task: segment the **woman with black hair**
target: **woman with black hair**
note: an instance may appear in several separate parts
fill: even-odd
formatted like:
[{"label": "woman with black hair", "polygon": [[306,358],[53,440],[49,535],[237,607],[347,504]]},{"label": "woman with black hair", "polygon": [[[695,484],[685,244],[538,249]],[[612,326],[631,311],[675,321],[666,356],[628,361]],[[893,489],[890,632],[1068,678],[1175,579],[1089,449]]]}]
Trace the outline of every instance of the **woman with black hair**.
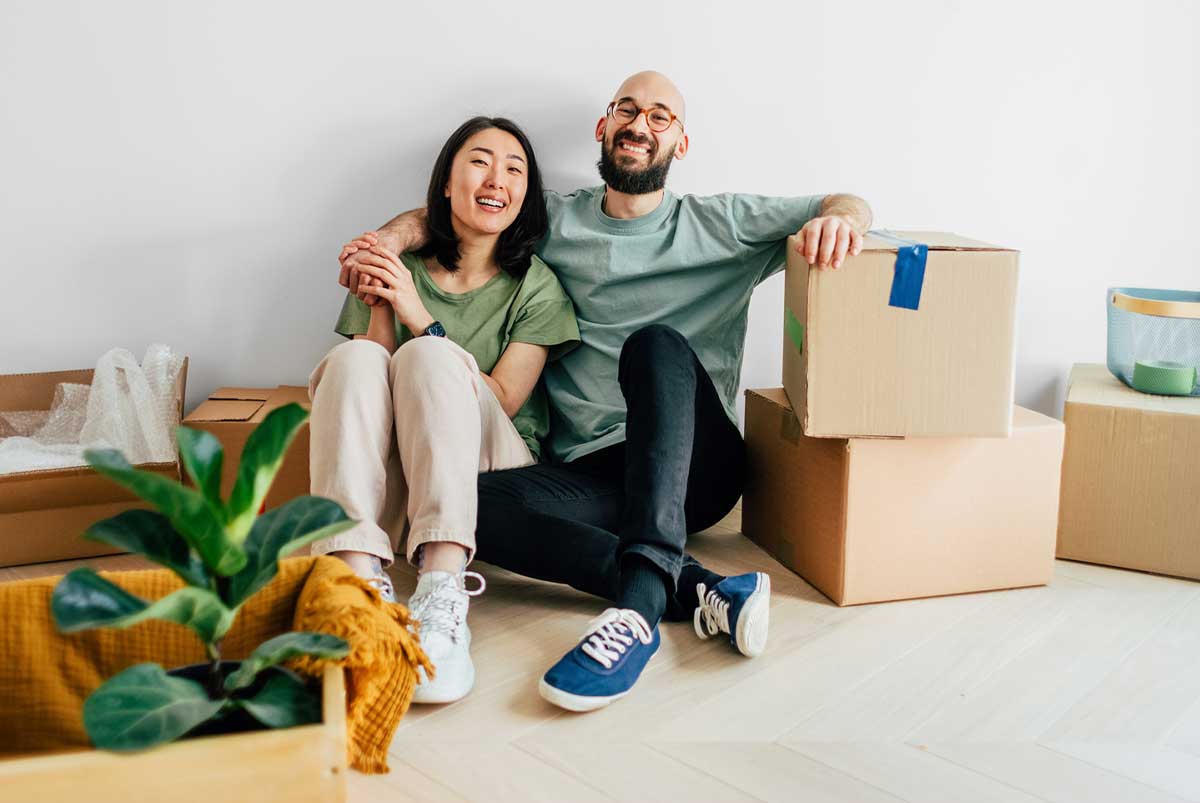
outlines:
[{"label": "woman with black hair", "polygon": [[[551,270],[533,252],[548,229],[539,169],[528,139],[518,126],[503,118],[476,117],[461,125],[444,145],[435,164],[428,189],[428,244],[416,253],[394,254],[367,234],[356,243],[369,253],[360,255],[359,296],[347,295],[335,331],[353,339],[332,349],[310,376],[311,492],[338,501],[358,525],[313,545],[312,554],[337,554],[392,602],[396,598],[386,571],[402,534],[407,530],[406,557],[419,571],[418,584],[407,605],[420,624],[422,645],[436,667],[436,678],[421,676],[414,702],[448,702],[462,698],[473,686],[474,670],[469,656],[470,630],[466,623],[469,598],[483,591],[483,577],[464,570],[474,556],[478,473],[536,463],[549,425],[547,404],[539,379],[546,361],[556,359],[580,343],[573,307]],[[476,589],[465,588],[468,574],[480,583]]]}]

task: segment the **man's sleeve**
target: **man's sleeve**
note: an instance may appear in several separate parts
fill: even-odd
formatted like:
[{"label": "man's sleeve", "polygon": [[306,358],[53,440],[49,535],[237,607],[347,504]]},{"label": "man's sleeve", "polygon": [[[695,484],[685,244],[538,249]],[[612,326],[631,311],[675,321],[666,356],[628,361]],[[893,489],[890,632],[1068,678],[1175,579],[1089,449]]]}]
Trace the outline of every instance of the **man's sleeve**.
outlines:
[{"label": "man's sleeve", "polygon": [[820,207],[826,195],[817,195],[794,197],[777,197],[732,193],[729,197],[728,208],[732,232],[737,241],[751,248],[755,253],[754,268],[758,270],[760,282],[781,270],[786,261],[786,238],[797,232],[811,219],[818,216]]},{"label": "man's sleeve", "polygon": [[335,332],[351,339],[354,335],[367,334],[370,322],[370,308],[362,301],[348,291],[334,328]]}]

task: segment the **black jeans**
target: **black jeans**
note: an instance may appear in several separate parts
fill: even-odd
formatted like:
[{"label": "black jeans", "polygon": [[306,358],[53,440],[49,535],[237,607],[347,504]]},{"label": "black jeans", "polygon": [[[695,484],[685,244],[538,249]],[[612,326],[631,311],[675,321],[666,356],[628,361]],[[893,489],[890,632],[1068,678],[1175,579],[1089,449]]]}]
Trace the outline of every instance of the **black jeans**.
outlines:
[{"label": "black jeans", "polygon": [[743,491],[745,457],[742,435],[727,416],[713,382],[684,337],[669,327],[652,324],[630,335],[621,352],[618,377],[627,407],[626,441],[565,464],[542,464],[479,475],[477,558],[520,574],[567,585],[612,601],[617,595],[622,556],[636,555],[657,567],[669,581],[667,619],[691,618],[691,609],[676,600],[676,587],[683,564],[696,562],[685,551],[687,534],[709,528],[727,514]]}]

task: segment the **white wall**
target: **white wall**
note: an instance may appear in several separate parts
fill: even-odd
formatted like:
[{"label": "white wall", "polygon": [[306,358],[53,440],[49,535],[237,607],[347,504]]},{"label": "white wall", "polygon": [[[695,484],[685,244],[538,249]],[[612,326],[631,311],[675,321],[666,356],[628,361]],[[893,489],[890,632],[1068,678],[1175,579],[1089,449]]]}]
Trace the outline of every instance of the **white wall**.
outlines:
[{"label": "white wall", "polygon": [[[911,2],[903,4],[721,2],[717,3],[331,3],[161,2],[2,2],[0,13],[0,316],[3,322],[0,373],[85,367],[116,344],[140,353],[158,339],[190,355],[189,407],[219,385],[301,384],[324,351],[340,339],[330,331],[343,294],[336,284],[336,252],[346,238],[420,202],[435,152],[452,128],[472,113],[509,114],[527,127],[555,190],[598,183],[592,129],[617,84],[629,72],[652,66],[674,76],[689,101],[690,155],[671,172],[676,192],[798,194],[851,190],[872,202],[879,227],[947,229],[1022,250],[1017,400],[1056,414],[1070,364],[1104,359],[1104,289],[1112,284],[1196,288],[1200,278],[1193,226],[1200,214],[1197,119],[1199,11],[1189,0],[1099,8],[1100,4]],[[747,387],[780,383],[782,281],[778,276],[755,294],[743,380]]]}]

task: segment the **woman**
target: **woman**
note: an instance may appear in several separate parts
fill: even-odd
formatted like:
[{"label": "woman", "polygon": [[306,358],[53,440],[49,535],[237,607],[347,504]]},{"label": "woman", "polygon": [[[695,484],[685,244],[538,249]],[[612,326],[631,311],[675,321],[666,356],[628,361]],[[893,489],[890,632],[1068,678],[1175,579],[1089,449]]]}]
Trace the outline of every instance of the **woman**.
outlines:
[{"label": "woman", "polygon": [[[470,631],[465,622],[470,598],[483,590],[483,577],[464,570],[475,554],[476,474],[535,463],[548,427],[548,408],[538,380],[546,361],[561,356],[580,342],[572,306],[552,272],[532,252],[548,226],[540,175],[531,145],[521,129],[507,119],[476,117],[461,125],[444,144],[433,169],[427,197],[429,243],[420,252],[396,255],[368,235],[350,246],[364,248],[360,297],[347,296],[335,330],[353,339],[332,349],[309,378],[312,402],[310,460],[312,493],[339,501],[357,526],[313,545],[313,554],[336,554],[394,602],[392,586],[386,572],[407,517],[407,559],[419,569],[418,584],[407,606],[421,625],[422,645],[437,669],[435,679],[421,678],[414,702],[448,702],[462,698],[473,686],[474,670],[469,655]],[[467,574],[479,580],[478,589],[466,590]]]}]

